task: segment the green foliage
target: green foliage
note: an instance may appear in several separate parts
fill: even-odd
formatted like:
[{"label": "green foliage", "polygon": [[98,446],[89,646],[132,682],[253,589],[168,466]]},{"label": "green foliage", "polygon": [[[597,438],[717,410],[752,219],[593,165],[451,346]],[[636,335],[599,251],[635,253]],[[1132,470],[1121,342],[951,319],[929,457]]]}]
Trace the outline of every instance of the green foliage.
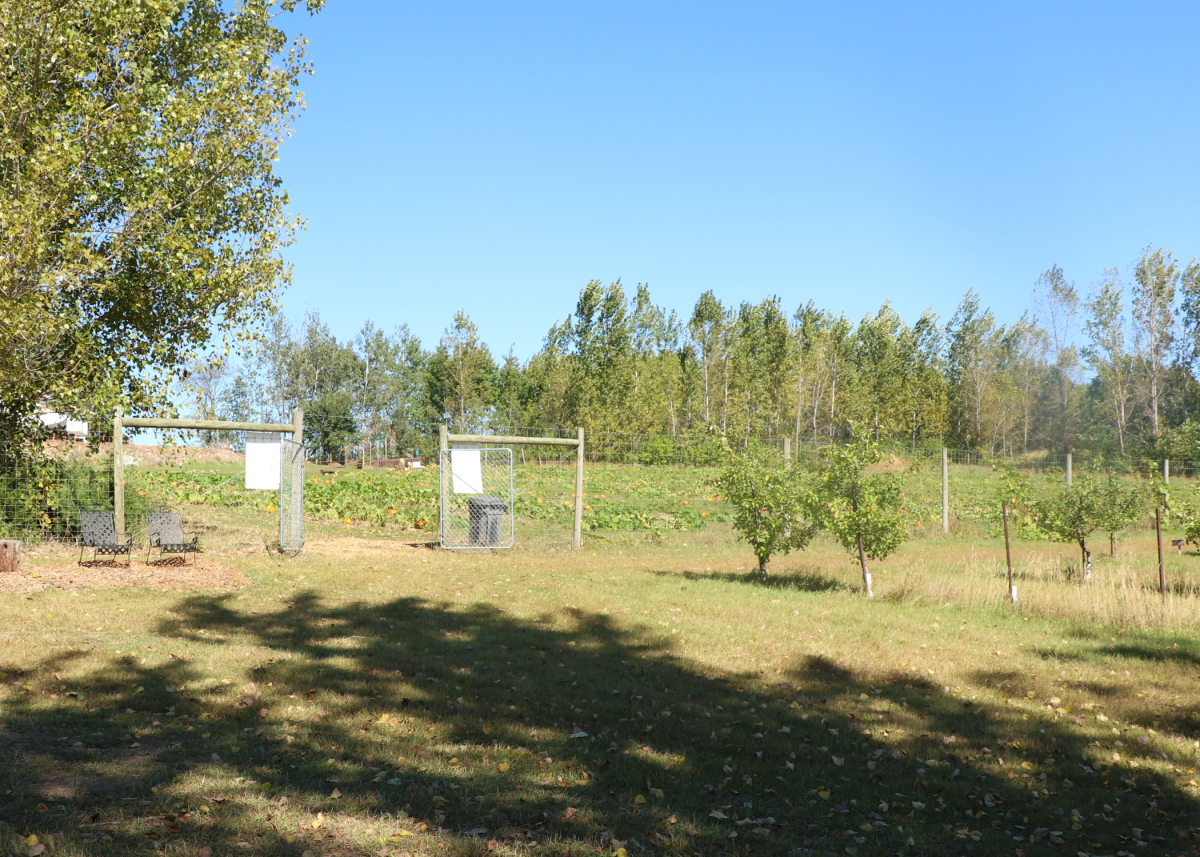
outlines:
[{"label": "green foliage", "polygon": [[897,549],[907,537],[907,523],[902,506],[901,475],[895,472],[867,471],[886,460],[878,442],[867,433],[860,433],[852,443],[844,446],[828,446],[821,449],[816,478],[807,500],[813,518],[834,536],[845,549],[855,555],[862,568],[865,588],[870,593],[866,559],[882,560]]},{"label": "green foliage", "polygon": [[749,544],[759,562],[759,571],[764,580],[767,574],[766,566],[773,555],[805,549],[817,529],[806,517],[805,499],[808,493],[804,469],[793,460],[788,462],[778,450],[758,443],[752,443],[743,450],[731,453],[732,457],[715,482],[733,508],[733,525],[740,539]]},{"label": "green foliage", "polygon": [[[437,487],[435,471],[346,471],[332,476],[310,472],[305,477],[305,515],[324,520],[346,520],[380,526],[422,529],[437,521]],[[272,491],[245,491],[242,474],[219,470],[185,467],[127,471],[127,497],[136,496],[150,502],[181,506],[195,504],[222,507],[243,507],[273,514],[277,511],[278,495]]]},{"label": "green foliage", "polygon": [[652,466],[659,465],[684,464],[694,466],[709,466],[721,464],[725,456],[724,448],[718,439],[711,439],[701,443],[683,442],[674,437],[666,435],[657,435],[644,442],[638,447],[636,457],[639,464]]},{"label": "green foliage", "polygon": [[452,326],[447,328],[436,350],[429,360],[427,378],[429,402],[438,419],[448,421],[451,431],[464,432],[485,431],[490,423],[498,380],[498,370],[488,346],[479,339],[477,327],[462,310],[455,314]]},{"label": "green foliage", "polygon": [[0,106],[0,259],[0,409],[11,426],[46,397],[79,413],[124,400],[141,409],[166,406],[169,381],[215,338],[234,346],[271,310],[276,289],[289,275],[280,250],[290,242],[299,220],[287,212],[288,196],[273,168],[281,144],[302,104],[297,80],[307,70],[302,37],[291,42],[277,26],[279,9],[268,0],[167,0],[157,3],[0,0]]},{"label": "green foliage", "polygon": [[1105,478],[1096,480],[1095,486],[1100,506],[1100,529],[1109,533],[1115,546],[1115,535],[1136,523],[1145,512],[1150,499],[1151,492],[1145,484],[1110,475]]},{"label": "green foliage", "polygon": [[1082,474],[1069,486],[1064,485],[1056,492],[1029,500],[1028,504],[1035,526],[1053,541],[1076,543],[1081,550],[1081,568],[1086,576],[1089,572],[1087,540],[1093,533],[1119,521],[1118,513],[1109,510],[1105,504],[1125,489],[1117,486],[1113,476],[1104,482],[1092,474]]},{"label": "green foliage", "polygon": [[[33,454],[27,451],[16,458],[5,458],[0,469],[0,537],[37,540],[74,540],[80,533],[79,513],[81,509],[112,509],[112,470],[106,463],[97,466],[90,462],[69,458],[62,459]],[[136,493],[125,502],[130,521],[144,516],[147,503]]]}]

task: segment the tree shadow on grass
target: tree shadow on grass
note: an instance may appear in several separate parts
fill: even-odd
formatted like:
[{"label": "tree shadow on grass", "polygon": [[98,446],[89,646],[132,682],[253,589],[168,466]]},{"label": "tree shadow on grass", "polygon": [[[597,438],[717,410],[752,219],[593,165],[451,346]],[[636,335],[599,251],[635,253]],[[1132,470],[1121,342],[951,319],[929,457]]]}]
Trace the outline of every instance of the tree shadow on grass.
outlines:
[{"label": "tree shadow on grass", "polygon": [[688,580],[713,580],[754,586],[771,589],[789,590],[814,593],[844,591],[852,591],[853,587],[841,580],[827,576],[818,571],[802,570],[778,573],[769,573],[768,578],[763,580],[756,569],[742,573],[730,572],[679,572],[674,570],[653,572],[658,577],[682,577]]},{"label": "tree shadow on grass", "polygon": [[[647,854],[1006,854],[1035,835],[1087,853],[1125,848],[1135,826],[1147,842],[1193,823],[1198,803],[1173,779],[1157,772],[1091,765],[1093,735],[1057,715],[1009,707],[986,709],[952,690],[885,669],[860,674],[829,658],[801,658],[768,679],[753,670],[706,671],[685,659],[654,628],[619,628],[608,616],[575,609],[529,621],[489,606],[455,606],[406,597],[382,603],[330,604],[308,591],[268,613],[239,610],[230,596],[197,596],[178,602],[156,631],[172,656],[160,664],[74,652],[47,654],[35,668],[18,673],[4,708],[4,796],[0,812],[13,851],[20,836],[53,834],[60,854],[194,854],[204,844],[223,854],[579,854],[625,850]],[[259,654],[224,677],[202,666],[230,646],[247,644]],[[1091,800],[1112,793],[1111,822]]]}]

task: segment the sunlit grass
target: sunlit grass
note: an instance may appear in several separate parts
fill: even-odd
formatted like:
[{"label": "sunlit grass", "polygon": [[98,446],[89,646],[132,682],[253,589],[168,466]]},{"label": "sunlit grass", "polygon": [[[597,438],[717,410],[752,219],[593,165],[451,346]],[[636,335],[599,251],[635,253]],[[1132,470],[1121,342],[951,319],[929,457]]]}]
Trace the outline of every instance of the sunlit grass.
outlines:
[{"label": "sunlit grass", "polygon": [[88,591],[0,596],[7,618],[1,637],[2,852],[24,853],[26,836],[55,837],[52,854],[256,854],[635,854],[897,854],[1132,853],[1193,848],[1198,798],[1195,776],[1199,702],[1190,555],[1167,557],[1171,598],[1159,612],[1154,539],[1144,531],[1126,540],[1116,561],[1098,559],[1089,584],[1066,572],[1076,555],[1070,546],[1015,542],[1018,604],[1007,605],[1002,541],[984,536],[916,538],[885,563],[875,565],[876,599],[859,594],[856,569],[831,541],[772,563],[766,585],[753,581],[753,559],[720,524],[695,532],[615,534],[574,551],[519,547],[511,552],[441,552],[364,527],[313,526],[305,555],[287,560],[265,550],[270,517],[240,510],[236,528],[213,518],[209,542],[255,582],[237,595]]}]

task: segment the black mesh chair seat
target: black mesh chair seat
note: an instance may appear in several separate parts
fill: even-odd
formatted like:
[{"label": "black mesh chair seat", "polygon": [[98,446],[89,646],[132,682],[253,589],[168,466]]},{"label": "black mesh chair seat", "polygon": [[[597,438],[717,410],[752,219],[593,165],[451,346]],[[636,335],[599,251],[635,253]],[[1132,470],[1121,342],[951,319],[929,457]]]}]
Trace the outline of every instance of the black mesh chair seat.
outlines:
[{"label": "black mesh chair seat", "polygon": [[147,560],[149,564],[152,550],[158,549],[160,561],[165,554],[197,554],[200,549],[198,543],[198,534],[184,532],[180,514],[174,509],[167,506],[159,506],[151,509],[147,515],[147,527],[149,542]]},{"label": "black mesh chair seat", "polygon": [[113,510],[80,510],[81,535],[80,540],[81,552],[79,562],[83,562],[84,553],[89,546],[93,549],[93,562],[100,555],[110,556],[131,555],[132,539],[131,535],[117,533],[115,514]]}]

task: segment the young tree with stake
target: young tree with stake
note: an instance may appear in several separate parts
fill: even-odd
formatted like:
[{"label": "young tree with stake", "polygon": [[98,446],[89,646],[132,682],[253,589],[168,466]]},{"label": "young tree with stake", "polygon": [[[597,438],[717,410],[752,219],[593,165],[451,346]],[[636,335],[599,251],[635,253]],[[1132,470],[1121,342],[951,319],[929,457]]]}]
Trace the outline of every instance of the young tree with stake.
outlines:
[{"label": "young tree with stake", "polygon": [[775,448],[752,442],[746,449],[735,451],[726,446],[731,459],[715,483],[734,509],[734,527],[740,539],[749,544],[758,560],[758,570],[761,580],[767,580],[767,565],[773,555],[805,549],[817,529],[806,517],[804,469],[792,459],[787,459]]},{"label": "young tree with stake", "polygon": [[1144,514],[1148,498],[1148,494],[1143,484],[1123,480],[1110,474],[1104,481],[1097,484],[1097,491],[1099,498],[1101,529],[1109,532],[1110,542],[1110,556],[1115,557],[1116,534],[1134,524]]},{"label": "young tree with stake", "polygon": [[1090,553],[1086,543],[1088,538],[1098,530],[1102,530],[1109,521],[1101,484],[1093,476],[1084,474],[1070,486],[1065,486],[1057,493],[1047,497],[1033,499],[1028,502],[1036,527],[1053,541],[1077,543],[1081,552],[1081,568],[1085,582],[1090,579]]},{"label": "young tree with stake", "polygon": [[900,474],[887,472],[867,473],[868,468],[883,461],[885,456],[869,433],[860,433],[854,442],[846,446],[828,446],[821,451],[824,462],[819,468],[807,501],[811,516],[822,528],[831,532],[843,547],[857,558],[862,571],[864,590],[869,597],[873,594],[867,559],[882,560],[897,549],[907,536],[907,524],[902,515]]}]

